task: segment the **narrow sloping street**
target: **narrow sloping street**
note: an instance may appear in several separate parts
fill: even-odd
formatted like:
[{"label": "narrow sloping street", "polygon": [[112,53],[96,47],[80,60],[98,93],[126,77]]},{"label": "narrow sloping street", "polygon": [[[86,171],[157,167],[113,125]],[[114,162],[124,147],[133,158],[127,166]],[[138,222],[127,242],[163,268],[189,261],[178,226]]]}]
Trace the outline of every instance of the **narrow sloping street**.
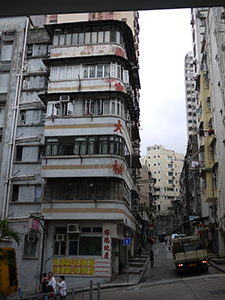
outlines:
[{"label": "narrow sloping street", "polygon": [[[186,273],[181,276],[177,275],[175,267],[174,267],[172,254],[169,248],[170,246],[163,243],[159,243],[152,246],[155,254],[155,262],[153,268],[149,264],[143,277],[139,284],[132,286],[126,286],[107,289],[103,289],[101,292],[101,300],[106,300],[121,299],[126,300],[139,299],[143,300],[160,299],[160,300],[167,299],[175,300],[176,299],[189,300],[196,299],[201,300],[224,299],[225,295],[225,289],[224,285],[225,279],[225,274],[209,265],[209,271],[205,273],[194,271]],[[94,299],[97,299],[96,295],[94,292]],[[87,294],[85,299],[89,299]]]}]

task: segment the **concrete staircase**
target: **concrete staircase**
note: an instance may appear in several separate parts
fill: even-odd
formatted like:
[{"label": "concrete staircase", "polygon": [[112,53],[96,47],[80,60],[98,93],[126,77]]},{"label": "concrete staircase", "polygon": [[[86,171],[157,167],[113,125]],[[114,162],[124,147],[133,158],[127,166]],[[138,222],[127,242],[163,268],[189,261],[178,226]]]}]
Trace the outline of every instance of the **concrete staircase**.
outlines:
[{"label": "concrete staircase", "polygon": [[129,261],[129,274],[141,274],[143,271],[144,266],[147,260],[149,259],[148,256],[149,253],[151,248],[148,244],[142,251],[141,257],[139,260],[139,257],[130,258]]}]

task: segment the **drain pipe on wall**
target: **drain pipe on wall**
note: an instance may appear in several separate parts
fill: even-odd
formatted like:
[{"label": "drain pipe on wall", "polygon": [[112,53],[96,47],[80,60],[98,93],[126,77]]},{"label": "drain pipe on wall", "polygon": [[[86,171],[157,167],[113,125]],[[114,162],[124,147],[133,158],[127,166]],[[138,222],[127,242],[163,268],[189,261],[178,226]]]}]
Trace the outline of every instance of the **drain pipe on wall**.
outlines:
[{"label": "drain pipe on wall", "polygon": [[6,175],[5,184],[4,194],[3,205],[3,212],[2,219],[7,218],[8,214],[9,207],[9,203],[11,191],[12,170],[14,158],[15,142],[17,125],[19,112],[19,104],[20,100],[22,83],[23,73],[23,69],[25,56],[27,39],[29,25],[30,21],[29,17],[27,17],[26,20],[24,39],[22,58],[20,70],[19,74],[17,76],[17,81],[15,98],[13,110],[13,114],[12,127],[11,136],[9,145],[9,149],[8,162]]}]

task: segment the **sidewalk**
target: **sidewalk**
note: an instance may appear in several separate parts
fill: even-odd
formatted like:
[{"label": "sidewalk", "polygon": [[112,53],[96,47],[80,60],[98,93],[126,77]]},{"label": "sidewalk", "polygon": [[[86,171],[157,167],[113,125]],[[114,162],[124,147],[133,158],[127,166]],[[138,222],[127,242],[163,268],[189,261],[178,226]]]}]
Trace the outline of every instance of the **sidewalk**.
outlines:
[{"label": "sidewalk", "polygon": [[[125,270],[123,274],[118,274],[118,275],[113,281],[109,283],[105,283],[101,284],[101,288],[119,287],[122,286],[129,286],[138,284],[142,278],[148,265],[149,261],[149,257],[148,255],[151,249],[151,245],[146,245],[145,249],[142,252],[141,259],[137,258],[131,258],[129,261],[129,282],[127,282],[127,270],[126,272]],[[154,250],[154,245],[153,248]]]},{"label": "sidewalk", "polygon": [[225,257],[222,257],[216,258],[216,255],[214,253],[210,253],[208,254],[209,258],[209,262],[212,266],[213,267],[218,270],[224,273],[225,273]]}]

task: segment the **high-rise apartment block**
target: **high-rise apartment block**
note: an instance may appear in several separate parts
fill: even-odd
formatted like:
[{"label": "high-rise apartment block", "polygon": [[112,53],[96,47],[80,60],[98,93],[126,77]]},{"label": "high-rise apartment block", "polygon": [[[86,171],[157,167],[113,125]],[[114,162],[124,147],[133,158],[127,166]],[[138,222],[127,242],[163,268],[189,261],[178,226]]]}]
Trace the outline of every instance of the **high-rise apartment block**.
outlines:
[{"label": "high-rise apartment block", "polygon": [[175,151],[166,149],[161,145],[156,145],[152,146],[148,146],[146,155],[141,159],[142,165],[147,166],[150,171],[151,171],[152,177],[156,179],[155,188],[155,204],[157,213],[164,214],[168,214],[173,208],[177,201],[179,201],[179,179],[183,164],[184,157],[183,154],[177,153]]},{"label": "high-rise apartment block", "polygon": [[187,122],[187,134],[188,138],[192,135],[197,134],[197,126],[196,105],[195,85],[194,74],[194,66],[193,61],[194,63],[192,52],[188,52],[186,56],[185,57],[184,67],[185,73],[185,82],[186,102]]}]

